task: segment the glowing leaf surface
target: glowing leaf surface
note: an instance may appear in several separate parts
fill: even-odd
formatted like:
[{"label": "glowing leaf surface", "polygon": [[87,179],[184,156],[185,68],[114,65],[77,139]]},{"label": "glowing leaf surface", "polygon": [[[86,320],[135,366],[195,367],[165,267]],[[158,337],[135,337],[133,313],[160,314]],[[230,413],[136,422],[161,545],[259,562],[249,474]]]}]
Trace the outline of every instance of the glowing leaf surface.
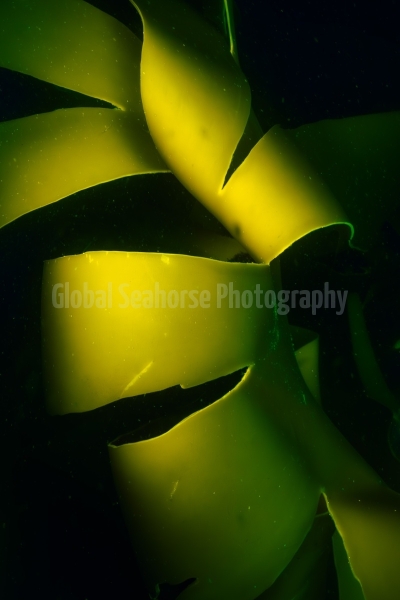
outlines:
[{"label": "glowing leaf surface", "polygon": [[271,585],[296,552],[312,524],[316,510],[320,488],[305,466],[297,445],[281,434],[276,422],[267,416],[266,405],[270,401],[261,392],[250,371],[236,388],[216,403],[192,415],[163,435],[144,442],[109,447],[114,476],[135,546],[139,551],[145,576],[151,589],[161,582],[178,583],[194,576],[198,580],[181,594],[182,600],[215,600],[227,597],[233,600],[251,600]]},{"label": "glowing leaf surface", "polygon": [[8,68],[81,93],[107,101],[119,107],[133,112],[142,113],[142,107],[139,86],[139,70],[141,43],[131,31],[117,20],[87,3],[80,0],[59,0],[52,2],[45,0],[13,0],[13,2],[1,2],[0,7],[0,66]]},{"label": "glowing leaf surface", "polygon": [[[263,265],[228,263],[180,255],[110,252],[96,252],[49,261],[45,266],[43,282],[42,309],[44,362],[50,412],[60,414],[90,410],[121,398],[163,389],[179,384],[189,387],[232,372],[253,363],[262,345],[269,343],[268,332],[275,311],[265,308],[229,308],[229,294],[218,304],[218,286],[225,286],[224,292],[228,293],[230,284],[240,294],[246,290],[254,290],[257,284],[266,291],[271,288],[269,268]],[[81,307],[74,308],[74,289],[82,299]],[[141,300],[134,300],[137,307],[132,307],[132,295],[136,290],[142,294]],[[93,295],[87,294],[87,307],[83,304],[85,284]],[[200,304],[203,292],[209,300],[203,308]],[[152,298],[153,307],[146,307],[146,298]],[[55,308],[54,303],[65,302],[63,307]],[[67,307],[64,295],[71,299]],[[178,302],[177,306],[170,305],[169,300]],[[66,291],[65,282],[69,283],[69,295]],[[195,292],[192,299],[189,295],[189,290]],[[163,309],[163,293],[166,301]]]},{"label": "glowing leaf surface", "polygon": [[0,123],[0,227],[24,214],[94,185],[129,175],[168,171],[157,152],[143,122],[135,115],[112,109],[78,108],[58,111]]},{"label": "glowing leaf surface", "polygon": [[355,244],[367,249],[373,247],[383,222],[390,219],[390,215],[397,207],[400,194],[399,164],[400,144],[400,112],[385,113],[359,116],[341,119],[331,119],[305,125],[293,130],[286,130],[286,134],[292,139],[325,181],[342,205],[355,229]]},{"label": "glowing leaf surface", "polygon": [[159,0],[150,3],[136,2],[144,22],[144,41],[141,66],[141,89],[144,109],[151,134],[160,153],[172,171],[191,193],[207,207],[225,226],[259,261],[268,263],[296,240],[315,229],[340,222],[346,222],[346,217],[328,189],[280,129],[276,128],[266,134],[223,188],[225,177],[236,146],[244,131],[250,112],[250,94],[247,82],[227,49],[226,41],[210,26],[186,6],[174,1],[166,3]]}]

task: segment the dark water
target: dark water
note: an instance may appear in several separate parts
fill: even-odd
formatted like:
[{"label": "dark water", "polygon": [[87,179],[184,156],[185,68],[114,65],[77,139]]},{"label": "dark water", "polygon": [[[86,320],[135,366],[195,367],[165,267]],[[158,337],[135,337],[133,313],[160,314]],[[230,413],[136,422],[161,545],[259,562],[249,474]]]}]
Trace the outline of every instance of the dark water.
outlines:
[{"label": "dark water", "polygon": [[[197,408],[201,399],[210,402],[232,388],[236,376],[189,390],[172,389],[165,392],[121,401],[88,414],[49,418],[44,409],[40,346],[40,293],[43,260],[90,250],[177,251],[172,241],[164,242],[172,221],[188,232],[187,216],[193,200],[170,174],[123,179],[85,191],[19,219],[1,230],[1,385],[0,420],[1,434],[0,525],[6,533],[7,553],[2,573],[5,600],[100,600],[104,598],[139,599],[147,597],[121,515],[109,465],[106,443],[156,419],[180,411],[186,404]],[[241,0],[237,2],[236,22],[241,65],[251,84],[255,111],[264,131],[277,122],[286,128],[321,120],[400,109],[400,42],[396,2],[373,2],[367,10],[358,3],[322,7],[319,2],[296,3],[280,2],[272,6]],[[285,289],[321,289],[328,272],[333,286],[358,292],[366,302],[366,321],[379,363],[389,386],[399,394],[400,353],[392,348],[400,336],[399,298],[400,234],[400,210],[397,204],[385,220],[373,249],[365,253],[349,249],[335,252],[335,243],[313,234],[292,247],[281,259]],[[389,485],[400,492],[400,469],[386,441],[391,413],[365,395],[352,354],[347,320],[323,311],[314,317],[306,311],[291,311],[290,322],[319,331],[321,342],[321,386],[324,406],[330,418]],[[0,68],[0,120],[7,120],[64,107],[100,105],[97,101]],[[92,3],[117,17],[140,36],[141,23],[129,1],[98,0]],[[329,572],[326,598],[336,598],[335,576]],[[193,4],[200,10],[208,10],[208,3],[197,1]],[[171,590],[165,590],[163,598],[174,597]]]}]

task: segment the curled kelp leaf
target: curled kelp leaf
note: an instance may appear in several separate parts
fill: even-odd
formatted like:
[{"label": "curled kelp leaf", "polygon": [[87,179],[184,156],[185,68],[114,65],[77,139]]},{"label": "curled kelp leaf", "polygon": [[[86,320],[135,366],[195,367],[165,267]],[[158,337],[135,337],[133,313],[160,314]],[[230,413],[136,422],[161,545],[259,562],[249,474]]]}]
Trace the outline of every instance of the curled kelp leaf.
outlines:
[{"label": "curled kelp leaf", "polygon": [[290,438],[300,441],[300,452],[323,489],[329,511],[343,540],[353,573],[361,584],[366,600],[389,600],[400,594],[397,553],[400,536],[400,495],[386,487],[375,472],[370,468],[332,424],[317,403],[309,401],[312,397],[297,378],[289,348],[285,340],[286,325],[283,321],[280,325],[280,341],[274,352],[275,370],[270,372],[267,361],[257,362],[253,368],[254,373],[260,368],[259,381],[264,390],[264,396],[268,398],[268,412],[280,425],[281,431]]},{"label": "curled kelp leaf", "polygon": [[316,515],[312,526],[298,551],[290,563],[277,579],[271,587],[259,596],[256,600],[320,600],[326,596],[326,584],[328,563],[332,552],[331,539],[335,528],[331,516],[326,512]]},{"label": "curled kelp leaf", "polygon": [[144,109],[151,134],[160,153],[173,172],[191,193],[207,207],[257,260],[268,263],[296,240],[312,230],[335,223],[346,222],[345,216],[328,189],[292,143],[278,127],[262,138],[224,186],[226,174],[236,147],[243,134],[250,112],[250,94],[247,82],[231,55],[224,38],[186,6],[173,0],[167,3],[156,0],[150,3],[135,2],[144,22],[144,39],[141,67],[141,90]]},{"label": "curled kelp leaf", "polygon": [[[268,267],[254,264],[229,263],[180,255],[110,252],[95,252],[48,261],[44,267],[42,301],[43,346],[44,368],[50,413],[82,412],[96,408],[121,398],[163,389],[178,384],[187,387],[202,383],[235,371],[254,362],[262,346],[267,348],[274,343],[275,333],[269,334],[275,313],[270,303],[274,297],[267,296],[269,309],[265,303],[265,294],[273,288]],[[258,305],[256,295],[257,287],[260,291]]]},{"label": "curled kelp leaf", "polygon": [[40,208],[76,192],[101,183],[129,175],[167,171],[166,167],[156,150],[149,134],[136,115],[111,109],[75,108],[0,123],[0,227],[28,212]]},{"label": "curled kelp leaf", "polygon": [[127,112],[107,109],[69,109],[7,122],[0,124],[0,160],[1,226],[32,210],[39,208],[83,189],[124,176],[146,173],[164,172],[168,169],[158,154],[148,132],[141,101],[139,72],[141,43],[126,27],[105,13],[80,0],[61,0],[55,3],[47,0],[17,0],[11,4],[2,4],[0,8],[0,65],[112,103]]},{"label": "curled kelp leaf", "polygon": [[87,3],[80,0],[58,0],[54,2],[47,0],[13,0],[13,2],[3,2],[0,6],[0,66],[5,67],[84,94],[107,101],[120,108],[142,114],[142,109],[139,86],[139,70],[141,47],[141,42],[131,31],[117,20]]},{"label": "curled kelp leaf", "polygon": [[229,52],[228,43],[213,27],[203,20],[187,5],[176,1],[167,2],[157,1],[150,3],[135,3],[144,21],[144,40],[140,70],[142,100],[149,128],[158,149],[176,175],[193,195],[202,199],[209,194],[213,203],[216,192],[221,189],[235,148],[244,131],[249,114],[251,97],[248,83]]},{"label": "curled kelp leaf", "polygon": [[331,119],[305,125],[292,130],[285,130],[287,136],[293,140],[339,200],[355,229],[354,244],[366,249],[373,248],[384,221],[389,219],[391,213],[398,204],[400,193],[399,161],[400,145],[400,112],[395,112],[358,116],[340,119]]},{"label": "curled kelp leaf", "polygon": [[[128,522],[133,522],[149,583],[154,586],[162,582],[174,584],[196,578],[205,585],[204,573],[210,570],[205,562],[210,538],[207,527],[214,525],[217,513],[222,524],[220,505],[213,518],[202,497],[196,517],[203,526],[199,533],[191,509],[196,496],[191,484],[183,495],[172,526],[159,506],[166,493],[175,497],[178,482],[188,479],[196,438],[204,461],[201,473],[196,462],[193,470],[196,489],[208,490],[218,480],[224,505],[227,497],[234,508],[242,497],[237,487],[226,486],[227,465],[219,460],[226,445],[230,459],[237,448],[240,470],[258,468],[257,461],[250,453],[256,447],[259,459],[267,456],[254,435],[255,430],[266,443],[273,439],[272,430],[279,433],[278,438],[302,466],[302,477],[295,482],[299,489],[312,480],[317,497],[322,489],[326,497],[329,511],[343,539],[354,574],[360,581],[367,600],[389,600],[391,591],[400,592],[396,555],[400,529],[400,496],[387,489],[327,418],[308,390],[296,363],[286,321],[279,322],[276,311],[239,311],[227,302],[226,310],[204,306],[195,314],[189,307],[162,314],[154,304],[155,282],[169,293],[179,291],[198,290],[206,282],[208,287],[224,282],[229,292],[229,281],[240,292],[253,289],[260,281],[268,281],[268,267],[254,264],[229,264],[177,255],[150,255],[100,252],[52,261],[46,265],[43,301],[44,353],[50,410],[59,413],[89,410],[119,397],[162,388],[178,383],[193,385],[236,369],[242,364],[254,363],[241,385],[247,385],[244,406],[251,412],[245,417],[235,405],[232,418],[238,418],[237,433],[229,417],[218,419],[217,407],[225,405],[223,399],[190,417],[159,438],[120,447],[131,449],[116,470]],[[302,520],[301,531],[293,527],[293,514],[282,501],[287,510],[279,523],[296,537],[282,563],[282,556],[266,555],[266,547],[252,543],[253,560],[237,581],[242,597],[251,598],[248,575],[266,589],[295,552],[310,527]],[[240,531],[229,521],[218,539],[224,539],[216,548],[214,569],[217,593],[230,586],[227,573],[232,573],[232,559],[242,559],[243,545]],[[110,298],[109,282],[123,283],[124,291],[133,291],[115,311]],[[281,468],[267,500],[267,505],[275,507],[277,489],[286,476]],[[181,479],[171,475],[175,464],[181,465],[176,456],[185,458]],[[183,593],[189,599],[204,588],[194,582]],[[134,304],[129,319],[122,311],[129,297]],[[231,553],[227,553],[224,534],[231,531],[232,535]],[[169,443],[177,430],[184,433],[181,444]],[[273,467],[260,462],[266,483]],[[213,415],[206,427],[195,418],[202,415]],[[257,490],[258,474],[254,476],[246,494]],[[216,445],[207,438],[207,432],[217,428]],[[140,450],[155,447],[147,463]],[[263,507],[258,505],[258,513],[253,524],[262,522]],[[128,482],[138,481],[133,501]],[[153,463],[159,467],[159,479],[154,476]],[[175,552],[171,553],[169,542],[173,534]],[[264,572],[266,560],[275,571]],[[316,505],[303,506],[315,514]],[[188,554],[189,537],[195,550]],[[188,563],[181,563],[182,554],[187,554]],[[239,442],[239,427],[246,443]],[[246,419],[252,419],[251,427],[244,426]],[[223,466],[225,475],[224,480],[218,470]],[[159,448],[157,440],[168,440]],[[187,433],[186,424],[195,426]],[[192,533],[198,535],[194,545]]]},{"label": "curled kelp leaf", "polygon": [[195,577],[195,582],[179,595],[183,599],[213,599],[251,600],[271,585],[295,554],[313,523],[321,487],[309,472],[296,442],[283,435],[277,423],[268,413],[267,401],[250,369],[237,387],[217,402],[187,418],[165,434],[147,441],[124,445],[112,444],[109,448],[112,469],[132,539],[150,590],[164,582],[175,584]]},{"label": "curled kelp leaf", "polygon": [[[325,121],[284,132],[275,127],[255,145],[247,159],[239,153],[244,162],[240,169],[231,160],[244,131],[250,109],[250,94],[246,80],[230,55],[227,41],[188,7],[173,1],[167,4],[159,0],[143,7],[138,2],[145,24],[145,41],[142,65],[142,93],[146,101],[146,115],[156,142],[168,164],[181,180],[226,226],[230,231],[257,259],[267,263],[295,240],[316,228],[348,220],[333,199],[332,192],[343,204],[352,222],[359,226],[358,244],[367,245],[374,239],[384,207],[391,206],[400,191],[396,163],[400,124],[398,113]],[[17,0],[12,5],[5,3],[0,9],[2,33],[0,40],[0,59],[3,66],[112,102],[115,106],[134,112],[144,121],[139,85],[140,42],[130,31],[116,20],[81,0],[50,2],[46,0]],[[376,196],[373,210],[363,211],[364,197]],[[237,170],[236,177],[223,188],[230,167]],[[234,52],[234,27],[229,27],[230,49]],[[225,11],[229,26],[232,13],[230,3],[225,2]],[[299,156],[296,147],[300,149],[315,171]],[[319,179],[321,175],[328,185],[323,185]]]},{"label": "curled kelp leaf", "polygon": [[[125,396],[175,385],[193,385],[255,362],[242,384],[252,383],[243,397],[240,386],[225,398],[193,416],[159,438],[135,445],[134,461],[124,457],[115,470],[129,520],[144,514],[136,529],[142,537],[148,579],[155,587],[161,582],[179,583],[199,578],[183,592],[182,598],[226,596],[226,591],[252,598],[270,584],[300,546],[315,513],[315,500],[323,488],[330,511],[343,538],[354,572],[363,585],[367,600],[386,600],[400,594],[396,556],[399,537],[399,496],[387,490],[322,413],[300,376],[289,339],[272,313],[231,308],[207,313],[206,307],[161,313],[160,307],[136,305],[156,292],[155,283],[165,282],[165,292],[200,290],[200,284],[232,283],[240,293],[268,280],[268,270],[258,265],[211,265],[213,261],[195,262],[187,257],[151,254],[127,268],[129,254],[115,260],[114,253],[93,253],[79,257],[67,257],[46,265],[43,301],[44,352],[50,411],[56,413],[89,410]],[[249,87],[220,38],[197,20],[186,5],[154,0],[144,6],[145,50],[141,74],[147,119],[155,142],[166,162],[184,183],[260,261],[267,262],[295,240],[314,228],[345,220],[333,197],[298,153],[289,136],[275,127],[253,149],[225,184],[227,170],[249,115]],[[114,312],[108,284],[115,282],[137,292],[121,299],[131,305],[133,320],[128,320],[120,305]],[[248,500],[255,501],[256,518],[241,520]],[[217,412],[238,391],[240,402],[223,414]],[[169,519],[167,499],[178,504],[173,528]],[[242,493],[240,474],[251,473],[251,482]],[[214,510],[213,486],[221,493],[222,503]],[[131,499],[131,481],[138,481],[138,495]],[[150,448],[157,448],[142,462],[142,449]],[[152,463],[160,466],[159,477],[153,479]],[[218,584],[205,580],[211,568]],[[172,438],[172,443],[160,448],[157,442]],[[207,550],[215,559],[214,566],[207,562]],[[232,565],[235,571],[236,588],[231,585]],[[279,495],[280,482],[289,495]],[[274,524],[270,517],[275,510],[279,517]],[[180,565],[201,568],[180,570]],[[127,141],[118,134],[117,144]],[[237,280],[229,269],[236,268]],[[148,267],[154,259],[157,269]],[[199,535],[194,543],[191,531]],[[252,544],[246,543],[250,531]]]},{"label": "curled kelp leaf", "polygon": [[353,491],[349,485],[347,490],[337,490],[328,501],[329,511],[343,540],[352,571],[361,585],[366,600],[391,600],[400,596],[400,579],[398,569],[398,557],[400,533],[400,495],[383,486],[375,486],[355,487]]},{"label": "curled kelp leaf", "polygon": [[[134,444],[112,445],[109,449],[115,478],[130,530],[150,588],[161,582],[178,583],[193,578],[197,580],[183,592],[182,598],[204,598],[209,576],[213,583],[206,596],[215,599],[227,592],[234,598],[255,598],[273,583],[290,556],[294,556],[311,525],[302,520],[300,530],[292,507],[293,493],[284,500],[280,493],[296,481],[296,498],[303,497],[302,508],[314,516],[320,489],[324,491],[330,513],[343,539],[355,575],[360,580],[367,600],[389,600],[391,591],[399,592],[396,552],[400,528],[400,496],[388,490],[326,417],[307,389],[296,366],[293,354],[285,341],[285,330],[281,326],[273,348],[266,349],[236,388],[220,400],[189,417],[159,437]],[[253,511],[254,501],[257,512],[255,522],[252,513],[245,533],[232,517],[244,503]],[[282,552],[274,533],[277,524],[287,529],[285,536],[290,550]],[[291,448],[290,453],[301,469],[299,480],[286,456],[283,469],[280,462],[284,448]],[[304,560],[310,567],[318,554],[317,546]],[[314,482],[312,497],[304,496],[305,487]],[[255,536],[256,522],[261,533],[266,527],[264,535]],[[270,516],[283,507],[278,520]],[[241,479],[248,484],[244,491],[238,483]],[[251,479],[240,476],[244,469]],[[257,459],[251,454],[256,447]],[[268,449],[263,444],[274,444]]]},{"label": "curled kelp leaf", "polygon": [[346,223],[347,218],[328,187],[324,183],[280,127],[274,127],[258,142],[249,155],[232,176],[219,195],[220,199],[217,216],[241,243],[251,250],[256,259],[263,262],[269,262],[280,254],[295,241],[314,230],[333,224]]}]

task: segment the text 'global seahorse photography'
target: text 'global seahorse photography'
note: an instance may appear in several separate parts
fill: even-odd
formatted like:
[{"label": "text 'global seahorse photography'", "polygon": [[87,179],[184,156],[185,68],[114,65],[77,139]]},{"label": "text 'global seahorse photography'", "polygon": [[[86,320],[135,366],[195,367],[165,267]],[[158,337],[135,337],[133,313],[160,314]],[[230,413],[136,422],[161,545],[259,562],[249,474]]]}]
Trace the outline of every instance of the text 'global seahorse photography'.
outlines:
[{"label": "text 'global seahorse photography'", "polygon": [[70,282],[54,284],[51,292],[53,307],[57,309],[64,308],[112,308],[115,301],[120,309],[133,308],[163,308],[174,309],[178,308],[205,309],[210,308],[213,303],[218,309],[227,306],[231,308],[250,308],[254,306],[258,309],[266,308],[271,309],[276,308],[278,315],[286,315],[291,308],[311,309],[313,316],[319,308],[338,308],[335,314],[340,315],[344,313],[348,291],[330,290],[328,281],[324,283],[324,290],[272,290],[263,290],[258,283],[254,290],[240,290],[235,289],[233,282],[217,284],[215,290],[203,289],[186,289],[180,290],[172,289],[168,290],[160,288],[160,284],[156,281],[153,288],[149,290],[133,289],[131,284],[125,283],[108,282],[106,289],[94,290],[90,288],[88,282],[83,282],[83,290],[71,288]]}]

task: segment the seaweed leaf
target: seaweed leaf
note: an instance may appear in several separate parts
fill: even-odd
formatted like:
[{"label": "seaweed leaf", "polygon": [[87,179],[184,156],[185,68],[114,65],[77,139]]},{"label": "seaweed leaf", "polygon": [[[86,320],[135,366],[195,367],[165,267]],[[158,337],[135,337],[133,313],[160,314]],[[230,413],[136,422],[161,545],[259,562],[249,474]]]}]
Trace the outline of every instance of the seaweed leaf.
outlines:
[{"label": "seaweed leaf", "polygon": [[107,101],[120,108],[142,114],[139,84],[139,71],[141,43],[129,29],[112,17],[81,0],[59,0],[52,2],[45,0],[13,0],[13,3],[5,2],[0,5],[0,66],[34,76],[39,79],[97,98]]},{"label": "seaweed leaf", "polygon": [[111,109],[77,108],[52,112],[6,122],[0,124],[0,227],[24,214],[47,205],[81,190],[111,180],[130,175],[169,171],[156,151],[154,144],[143,123],[135,114]]}]

